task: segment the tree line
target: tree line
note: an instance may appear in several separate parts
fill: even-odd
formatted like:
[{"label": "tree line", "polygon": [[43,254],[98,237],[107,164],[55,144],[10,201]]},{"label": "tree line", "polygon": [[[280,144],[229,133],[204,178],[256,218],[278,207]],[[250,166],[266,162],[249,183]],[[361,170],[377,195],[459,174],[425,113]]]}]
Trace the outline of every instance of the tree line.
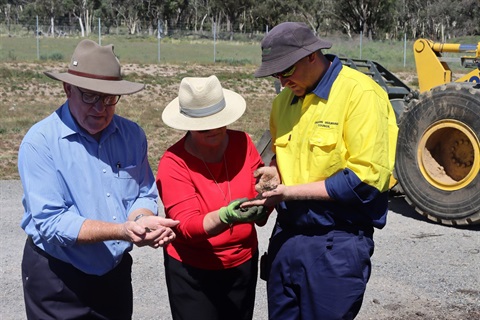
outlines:
[{"label": "tree line", "polygon": [[13,25],[20,25],[31,29],[39,19],[40,24],[49,26],[47,34],[54,35],[56,26],[69,26],[78,30],[85,36],[91,32],[99,18],[102,22],[102,28],[105,33],[110,33],[120,27],[126,28],[129,34],[161,34],[167,36],[174,30],[185,29],[194,32],[213,31],[229,33],[232,40],[234,32],[252,35],[266,30],[284,21],[301,21],[306,23],[320,35],[333,35],[342,33],[352,37],[361,33],[372,40],[392,39],[401,40],[405,35],[410,39],[421,37],[439,40],[462,36],[480,35],[480,0],[474,0],[272,0],[257,1],[253,0],[36,0],[32,1],[18,0],[0,0],[1,13],[0,20],[7,30]]}]

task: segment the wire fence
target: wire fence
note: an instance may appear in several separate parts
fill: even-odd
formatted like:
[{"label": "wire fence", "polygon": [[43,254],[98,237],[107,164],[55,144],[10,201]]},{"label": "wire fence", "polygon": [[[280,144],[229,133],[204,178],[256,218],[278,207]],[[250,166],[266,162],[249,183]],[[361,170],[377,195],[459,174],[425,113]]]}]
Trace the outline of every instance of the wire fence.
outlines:
[{"label": "wire fence", "polygon": [[[265,33],[259,33],[233,32],[227,31],[225,25],[219,25],[212,23],[199,26],[193,29],[185,28],[168,28],[166,23],[160,21],[154,26],[141,22],[134,28],[125,24],[116,27],[109,21],[94,20],[86,26],[81,24],[44,24],[49,21],[40,21],[37,17],[35,23],[11,24],[0,24],[0,61],[63,60],[70,55],[71,43],[77,43],[79,39],[88,38],[97,42],[101,45],[114,42],[122,50],[136,42],[137,48],[123,51],[123,56],[133,62],[143,63],[191,61],[201,63],[224,61],[240,64],[259,63],[259,44]],[[188,40],[191,44],[196,43],[195,47],[186,47],[179,56],[178,50],[174,50],[176,40]],[[239,42],[245,44],[240,48],[234,44]]]},{"label": "wire fence", "polygon": [[[206,23],[192,28],[169,28],[165,22],[159,21],[154,25],[143,22],[134,28],[125,24],[114,24],[110,21],[92,20],[87,27],[78,23],[72,24],[46,24],[49,22],[36,20],[32,23],[0,24],[0,61],[68,60],[71,55],[72,49],[81,38],[89,38],[102,45],[113,43],[124,62],[145,63],[182,63],[189,62],[198,63],[227,62],[231,64],[250,64],[257,65],[261,64],[260,41],[269,30],[269,26],[264,26],[264,31],[236,32],[228,31],[225,24]],[[412,45],[413,41],[404,37],[403,41],[372,41],[360,35],[354,38],[338,35],[331,35],[323,33],[321,37],[334,42],[332,53],[345,57],[374,60],[396,70],[403,68],[412,69],[414,65]]]},{"label": "wire fence", "polygon": [[160,20],[154,25],[143,21],[135,23],[116,23],[106,20],[103,21],[99,18],[90,22],[86,25],[78,23],[74,24],[62,24],[50,23],[47,21],[39,21],[38,18],[34,21],[29,21],[25,23],[9,24],[4,23],[0,25],[0,37],[34,37],[38,36],[49,37],[77,37],[106,36],[155,37],[185,38],[186,37],[204,39],[259,41],[270,28],[266,25],[262,31],[246,31],[248,30],[238,31],[228,30],[228,24],[219,24],[210,22],[196,26],[182,25],[178,27],[168,27],[167,23]]}]

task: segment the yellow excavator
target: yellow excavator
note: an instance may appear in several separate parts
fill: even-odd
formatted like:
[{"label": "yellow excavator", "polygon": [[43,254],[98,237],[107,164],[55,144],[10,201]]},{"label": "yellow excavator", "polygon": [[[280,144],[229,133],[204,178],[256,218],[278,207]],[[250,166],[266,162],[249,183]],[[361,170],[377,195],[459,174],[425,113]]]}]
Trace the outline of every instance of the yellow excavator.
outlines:
[{"label": "yellow excavator", "polygon": [[[420,214],[437,223],[456,226],[480,224],[480,50],[480,42],[472,45],[437,43],[426,39],[417,39],[413,47],[419,86],[419,90],[414,90],[378,63],[368,60],[341,58],[343,64],[359,70],[370,76],[382,87],[386,90],[396,114],[399,128],[395,169],[391,184],[392,192],[403,193],[407,202]],[[448,52],[470,54],[459,59],[462,66],[473,70],[455,80],[448,64],[452,60],[441,55]],[[268,130],[259,141],[256,146],[267,164],[271,156],[271,140]],[[277,91],[281,90],[276,83]]]}]

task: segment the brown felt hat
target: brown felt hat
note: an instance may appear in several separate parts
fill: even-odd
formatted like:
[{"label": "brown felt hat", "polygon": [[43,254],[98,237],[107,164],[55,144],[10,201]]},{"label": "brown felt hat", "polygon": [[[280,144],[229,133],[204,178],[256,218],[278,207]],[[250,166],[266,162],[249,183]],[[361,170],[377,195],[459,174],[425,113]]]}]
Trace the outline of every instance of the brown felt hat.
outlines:
[{"label": "brown felt hat", "polygon": [[306,24],[297,22],[284,22],[274,27],[264,38],[261,43],[262,53],[262,63],[255,73],[255,77],[265,77],[286,70],[301,59],[318,50],[331,48],[332,43],[318,38]]},{"label": "brown felt hat", "polygon": [[44,72],[49,77],[82,88],[102,93],[114,95],[125,95],[134,93],[140,91],[144,88],[143,84],[122,80],[120,63],[113,50],[113,45],[101,46],[89,39],[80,41],[72,56],[68,70],[64,73],[52,72]]}]

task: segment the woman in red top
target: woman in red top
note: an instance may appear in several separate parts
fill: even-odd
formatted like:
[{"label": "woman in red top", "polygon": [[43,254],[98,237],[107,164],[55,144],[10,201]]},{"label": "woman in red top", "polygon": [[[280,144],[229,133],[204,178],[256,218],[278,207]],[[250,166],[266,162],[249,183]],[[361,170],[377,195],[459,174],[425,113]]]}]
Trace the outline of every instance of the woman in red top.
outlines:
[{"label": "woman in red top", "polygon": [[264,207],[251,208],[247,211],[239,208],[241,201],[256,197],[254,171],[264,165],[253,143],[247,133],[226,129],[227,125],[237,120],[245,112],[245,100],[236,93],[222,88],[216,76],[205,78],[184,78],[180,85],[179,96],[166,107],[162,115],[164,123],[176,129],[187,130],[186,135],[166,151],[159,162],[157,178],[158,189],[167,217],[181,221],[176,228],[177,239],[165,248],[165,271],[172,316],[174,320],[179,319],[252,319],[258,270],[258,243],[254,221],[262,225],[266,219],[266,211]]}]

